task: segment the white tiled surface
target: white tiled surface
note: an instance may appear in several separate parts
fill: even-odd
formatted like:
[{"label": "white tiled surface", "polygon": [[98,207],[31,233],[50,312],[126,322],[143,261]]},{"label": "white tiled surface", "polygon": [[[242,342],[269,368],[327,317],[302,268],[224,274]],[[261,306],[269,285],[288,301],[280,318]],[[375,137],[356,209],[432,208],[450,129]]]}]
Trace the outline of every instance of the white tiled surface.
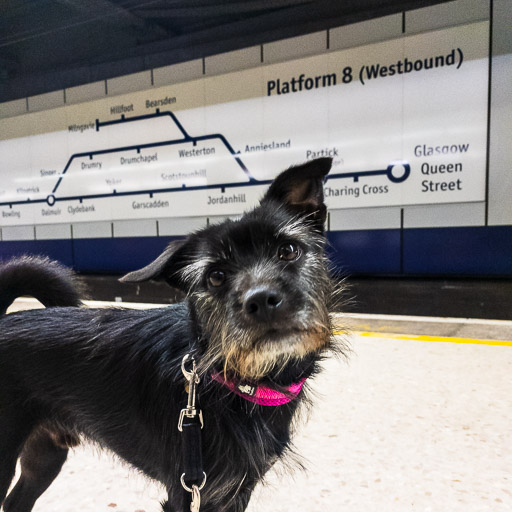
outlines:
[{"label": "white tiled surface", "polygon": [[329,43],[330,50],[336,50],[368,44],[402,36],[402,14],[395,14],[393,15],[339,27],[330,30],[329,38],[330,44]]},{"label": "white tiled surface", "polygon": [[[494,0],[494,56],[492,70],[491,142],[489,184],[489,225],[506,225],[512,223],[512,208],[510,200],[512,192],[512,174],[508,172],[512,156],[509,138],[512,117],[510,110],[511,101],[510,77],[512,66],[510,27],[512,12],[510,0]],[[406,12],[406,30],[407,34],[486,19],[490,16],[490,0],[457,0]],[[400,36],[402,17],[401,13],[336,28],[330,30],[330,50],[344,48]],[[266,64],[324,52],[326,48],[326,31],[315,33],[265,44],[263,54]],[[432,226],[451,225],[481,225],[481,206],[469,207],[462,205],[455,216],[455,222],[447,224],[432,207],[428,206],[406,210],[406,228],[426,225],[423,219],[433,218]],[[207,74],[216,74],[259,65],[260,57],[260,46],[256,46],[206,58],[205,65]],[[358,229],[396,227],[396,216],[392,209],[382,209],[383,217],[373,222],[372,215],[361,211],[341,216],[337,213],[332,214],[331,229]],[[49,93],[0,104],[0,117],[9,117],[25,113],[28,103],[30,112],[55,108],[64,104],[64,91],[55,91]],[[154,86],[186,81],[203,76],[203,59],[153,69]],[[151,88],[151,71],[145,71],[108,80],[108,90],[111,95]],[[66,89],[66,103],[75,103],[105,97],[105,82],[101,81]],[[5,239],[10,239],[12,232],[8,230]]]},{"label": "white tiled surface", "polygon": [[363,208],[343,209],[329,210],[330,219],[329,226],[331,231],[344,230],[383,229],[400,229],[401,223],[400,207],[380,207],[376,208]]},{"label": "white tiled surface", "polygon": [[484,20],[489,18],[490,8],[489,0],[455,0],[455,1],[443,3],[406,12],[406,33],[408,34],[420,32],[467,23]]},{"label": "white tiled surface", "polygon": [[300,57],[322,53],[326,50],[327,40],[327,36],[326,31],[322,31],[314,33],[265,44],[263,52],[264,56],[264,61],[266,64],[280,62]]},{"label": "white tiled surface", "polygon": [[202,77],[203,64],[202,59],[198,59],[190,61],[153,69],[153,79],[155,87],[171,84],[183,82],[196,79]]},{"label": "white tiled surface", "polygon": [[494,0],[494,10],[493,31],[494,37],[491,88],[491,129],[489,173],[489,225],[512,225],[512,174],[510,170],[512,166],[512,146],[510,142],[512,130],[512,89],[510,85],[512,81],[512,38],[510,34],[510,28],[512,24],[512,0]]},{"label": "white tiled surface", "polygon": [[114,237],[124,237],[153,236],[157,236],[157,231],[156,220],[148,219],[144,219],[140,220],[133,220],[115,221],[113,224],[113,231]]},{"label": "white tiled surface", "polygon": [[64,93],[62,89],[55,91],[39,95],[28,97],[28,108],[30,112],[35,112],[40,111],[47,110],[59,107],[64,105]]},{"label": "white tiled surface", "polygon": [[468,203],[446,204],[432,205],[412,206],[404,208],[404,228],[443,227],[470,226],[483,226],[485,223],[485,203]]},{"label": "white tiled surface", "polygon": [[71,224],[52,224],[50,225],[40,225],[36,226],[36,239],[41,240],[64,239],[71,239]]},{"label": "white tiled surface", "polygon": [[107,85],[108,95],[114,95],[143,90],[151,88],[151,71],[144,71],[138,73],[122,76],[107,80]]},{"label": "white tiled surface", "polygon": [[112,226],[111,222],[87,222],[81,223],[73,224],[73,238],[108,238],[112,237]]},{"label": "white tiled surface", "polygon": [[177,217],[173,218],[167,218],[158,220],[159,226],[159,236],[177,236],[186,235],[196,230],[206,227],[207,222],[205,217]]},{"label": "white tiled surface", "polygon": [[206,75],[214,75],[236,71],[258,66],[261,62],[261,46],[255,46],[238,50],[224,53],[205,58],[205,67]]},{"label": "white tiled surface", "polygon": [[106,96],[106,92],[105,81],[99,81],[91,83],[66,89],[66,103],[71,104],[94,100],[102,98]]},{"label": "white tiled surface", "polygon": [[0,118],[4,118],[11,117],[23,114],[27,112],[27,102],[26,98],[21,98],[21,99],[0,103]]},{"label": "white tiled surface", "polygon": [[31,240],[35,239],[35,226],[7,226],[2,228],[2,241],[12,241]]}]

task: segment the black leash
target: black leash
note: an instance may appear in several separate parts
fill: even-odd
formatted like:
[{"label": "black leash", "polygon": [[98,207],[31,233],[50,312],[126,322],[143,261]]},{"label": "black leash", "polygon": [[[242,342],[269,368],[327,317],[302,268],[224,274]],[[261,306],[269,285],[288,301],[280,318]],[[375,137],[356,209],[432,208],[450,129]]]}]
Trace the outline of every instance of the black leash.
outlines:
[{"label": "black leash", "polygon": [[[202,412],[198,404],[198,400],[197,387],[200,381],[196,366],[196,362],[192,354],[188,354],[183,358],[181,368],[184,376],[188,383],[187,385],[188,397],[186,408],[181,410],[178,425],[178,429],[182,434],[183,467],[184,471],[180,479],[182,486],[186,492],[185,501],[185,508],[184,512],[200,512],[200,492],[203,488],[206,482],[206,475],[203,469],[202,453],[201,430],[203,427],[203,419]],[[190,371],[186,369],[186,365],[192,363],[192,368]],[[187,504],[191,505],[187,510]]]}]

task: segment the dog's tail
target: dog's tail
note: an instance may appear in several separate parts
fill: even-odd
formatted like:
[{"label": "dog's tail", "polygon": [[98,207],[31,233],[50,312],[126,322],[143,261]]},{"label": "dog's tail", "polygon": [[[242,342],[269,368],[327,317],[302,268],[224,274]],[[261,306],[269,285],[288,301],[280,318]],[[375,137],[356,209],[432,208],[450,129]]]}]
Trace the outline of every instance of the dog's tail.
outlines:
[{"label": "dog's tail", "polygon": [[21,296],[31,296],[37,299],[46,307],[70,306],[77,307],[83,304],[80,299],[81,293],[81,286],[71,270],[46,257],[23,256],[4,262],[0,262],[0,315],[5,314],[7,309],[15,299]]}]

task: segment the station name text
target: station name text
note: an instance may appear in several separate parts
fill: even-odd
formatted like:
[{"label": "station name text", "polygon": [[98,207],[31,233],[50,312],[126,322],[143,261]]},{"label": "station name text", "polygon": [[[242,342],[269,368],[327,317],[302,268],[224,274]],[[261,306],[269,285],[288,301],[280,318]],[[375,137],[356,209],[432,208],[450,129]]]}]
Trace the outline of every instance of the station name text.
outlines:
[{"label": "station name text", "polygon": [[287,80],[276,78],[267,81],[267,96],[287,94],[351,83],[357,81],[363,85],[372,80],[411,73],[427,71],[438,68],[452,66],[459,70],[464,60],[464,56],[461,48],[453,48],[449,53],[416,59],[405,58],[386,64],[377,63],[369,64],[364,64],[357,70],[350,65],[342,68],[340,72],[334,72],[321,75],[311,76],[304,73],[297,76],[293,76]]}]

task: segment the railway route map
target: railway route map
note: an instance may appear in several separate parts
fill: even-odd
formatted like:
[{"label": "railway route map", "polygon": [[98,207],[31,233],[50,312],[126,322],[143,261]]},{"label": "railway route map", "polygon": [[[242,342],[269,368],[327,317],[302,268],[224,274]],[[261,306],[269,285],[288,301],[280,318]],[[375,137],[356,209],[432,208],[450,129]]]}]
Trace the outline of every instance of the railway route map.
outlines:
[{"label": "railway route map", "polygon": [[451,203],[481,201],[485,199],[488,78],[488,22],[475,23],[251,69],[53,109],[0,120],[0,224],[19,225],[126,219],[221,215],[238,215],[255,205],[276,174],[286,167],[322,156],[332,156],[334,165],[324,185],[325,196],[329,208],[346,208]]}]

